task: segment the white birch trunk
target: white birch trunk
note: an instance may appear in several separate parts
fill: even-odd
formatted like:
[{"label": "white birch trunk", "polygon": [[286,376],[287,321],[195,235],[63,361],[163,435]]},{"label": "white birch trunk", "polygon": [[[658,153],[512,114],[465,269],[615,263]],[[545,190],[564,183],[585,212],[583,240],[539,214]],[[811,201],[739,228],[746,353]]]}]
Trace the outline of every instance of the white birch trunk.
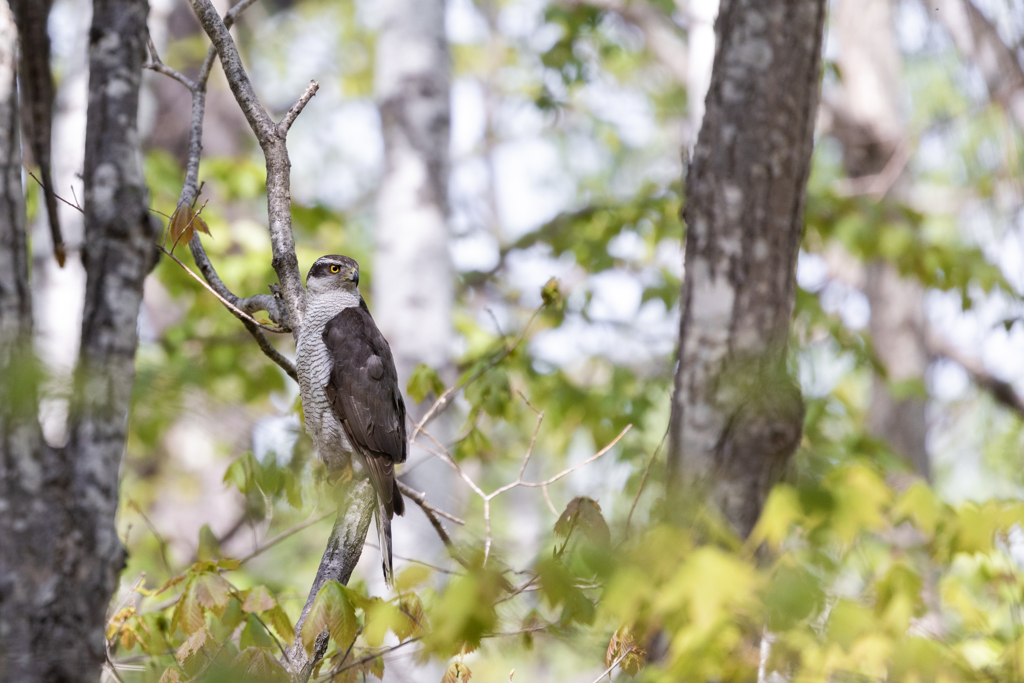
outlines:
[{"label": "white birch trunk", "polygon": [[[836,7],[835,24],[840,45],[839,65],[843,76],[843,88],[836,128],[837,135],[844,144],[845,167],[852,178],[880,174],[898,152],[905,133],[904,117],[899,107],[901,95],[901,61],[895,41],[891,0],[842,0]],[[920,475],[928,478],[930,471],[926,442],[926,401],[924,397],[895,398],[888,383],[923,381],[930,359],[926,339],[923,287],[915,280],[902,278],[891,263],[877,262],[868,265],[865,291],[871,308],[870,331],[875,351],[888,374],[887,380],[876,376],[873,383],[867,428],[909,461]],[[903,183],[897,181],[890,193],[899,196]]]},{"label": "white birch trunk", "polygon": [[[375,248],[372,290],[374,318],[392,347],[401,387],[405,387],[412,369],[422,362],[446,374],[452,346],[453,269],[449,251],[448,201],[451,66],[445,31],[445,0],[381,0],[382,23],[377,40],[375,84],[384,142],[385,167],[376,205]],[[439,561],[445,550],[419,507],[407,504],[405,518],[396,518],[393,526],[395,555]],[[432,503],[450,509],[453,478],[446,466],[419,448],[411,448],[407,467],[416,468],[401,479],[429,496]],[[442,673],[436,666],[417,666],[414,662],[395,661],[385,673],[385,680],[436,680]],[[443,443],[451,437],[450,422],[443,417],[432,424],[429,431]],[[406,397],[410,417],[415,420],[422,414],[425,406],[416,406]]]}]

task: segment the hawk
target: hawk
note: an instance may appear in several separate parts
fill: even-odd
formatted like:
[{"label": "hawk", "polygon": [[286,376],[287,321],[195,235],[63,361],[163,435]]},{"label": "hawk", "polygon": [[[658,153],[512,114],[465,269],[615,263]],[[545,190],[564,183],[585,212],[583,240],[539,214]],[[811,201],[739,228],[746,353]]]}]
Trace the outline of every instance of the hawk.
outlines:
[{"label": "hawk", "polygon": [[404,515],[404,503],[395,478],[395,466],[407,458],[406,411],[400,390],[394,360],[388,343],[377,327],[359,291],[359,265],[355,260],[343,255],[328,255],[317,259],[308,273],[306,285],[306,314],[297,340],[296,363],[306,427],[313,440],[319,458],[331,469],[342,467],[355,455],[365,467],[376,494],[375,520],[380,544],[385,582],[391,586],[393,576],[391,520],[395,514]]}]

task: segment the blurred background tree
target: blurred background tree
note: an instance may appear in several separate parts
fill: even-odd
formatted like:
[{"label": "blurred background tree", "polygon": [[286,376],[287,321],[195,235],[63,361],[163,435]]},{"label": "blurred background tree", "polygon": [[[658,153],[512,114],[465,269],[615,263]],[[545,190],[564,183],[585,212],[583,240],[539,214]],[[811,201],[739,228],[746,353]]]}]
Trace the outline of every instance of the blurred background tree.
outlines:
[{"label": "blurred background tree", "polygon": [[[698,505],[682,527],[662,525],[689,501],[666,497],[670,457],[668,431],[683,277],[683,183],[695,179],[689,159],[703,122],[715,51],[716,2],[705,0],[453,0],[440,2],[256,1],[232,29],[255,88],[276,119],[313,78],[321,88],[291,129],[292,215],[301,271],[324,253],[347,253],[362,263],[368,304],[394,347],[419,415],[450,388],[469,382],[413,453],[401,476],[465,525],[443,519],[455,548],[447,552],[418,505],[396,524],[397,591],[379,583],[377,550],[368,547],[348,586],[328,587],[315,618],[335,636],[316,679],[465,680],[595,680],[602,674],[664,681],[797,679],[1016,680],[1024,668],[1021,622],[1022,417],[1021,240],[1024,6],[1009,0],[829,1],[815,139],[784,364],[804,395],[803,435],[747,540]],[[106,631],[106,680],[192,680],[243,664],[253,676],[274,676],[329,536],[332,489],[311,461],[293,384],[218,301],[176,264],[163,257],[145,284],[117,530],[129,553]],[[231,292],[260,293],[275,280],[268,244],[264,162],[217,65],[210,78],[200,172],[206,250]],[[64,444],[86,282],[81,213],[60,205],[69,265],[57,269],[40,189],[24,183],[31,236],[35,350],[45,369],[39,412],[46,443]],[[82,197],[90,7],[79,0],[55,0],[49,19],[55,82],[53,173],[60,197]],[[171,215],[178,203],[186,165],[192,96],[164,73],[144,73],[138,123],[152,210]],[[153,0],[147,21],[154,48],[168,66],[195,78],[210,44],[186,2]],[[632,425],[607,453],[544,487],[517,486],[493,498],[482,496],[514,481],[543,482],[599,452]],[[744,380],[747,393],[771,403],[779,386]],[[290,336],[269,335],[284,356],[293,352]]]}]

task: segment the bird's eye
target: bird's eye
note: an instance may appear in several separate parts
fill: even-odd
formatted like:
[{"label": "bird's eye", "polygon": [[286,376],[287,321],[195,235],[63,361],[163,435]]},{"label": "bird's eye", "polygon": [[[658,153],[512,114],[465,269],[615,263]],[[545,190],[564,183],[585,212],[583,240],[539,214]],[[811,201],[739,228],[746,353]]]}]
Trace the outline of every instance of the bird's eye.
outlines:
[{"label": "bird's eye", "polygon": [[330,272],[333,273],[337,273],[340,271],[340,267],[337,265],[332,265],[330,268]]}]

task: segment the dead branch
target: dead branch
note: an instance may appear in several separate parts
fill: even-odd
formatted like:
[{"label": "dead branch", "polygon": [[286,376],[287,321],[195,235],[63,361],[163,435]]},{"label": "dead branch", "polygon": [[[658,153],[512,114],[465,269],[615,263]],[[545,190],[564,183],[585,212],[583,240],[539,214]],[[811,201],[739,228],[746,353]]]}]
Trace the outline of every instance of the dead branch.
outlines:
[{"label": "dead branch", "polygon": [[980,388],[990,393],[996,401],[1014,413],[1020,418],[1024,419],[1024,397],[1018,394],[1011,383],[1001,379],[988,372],[981,359],[969,355],[956,348],[937,333],[933,332],[927,336],[927,343],[930,351],[934,354],[945,358],[961,366],[970,376],[973,382]]}]

